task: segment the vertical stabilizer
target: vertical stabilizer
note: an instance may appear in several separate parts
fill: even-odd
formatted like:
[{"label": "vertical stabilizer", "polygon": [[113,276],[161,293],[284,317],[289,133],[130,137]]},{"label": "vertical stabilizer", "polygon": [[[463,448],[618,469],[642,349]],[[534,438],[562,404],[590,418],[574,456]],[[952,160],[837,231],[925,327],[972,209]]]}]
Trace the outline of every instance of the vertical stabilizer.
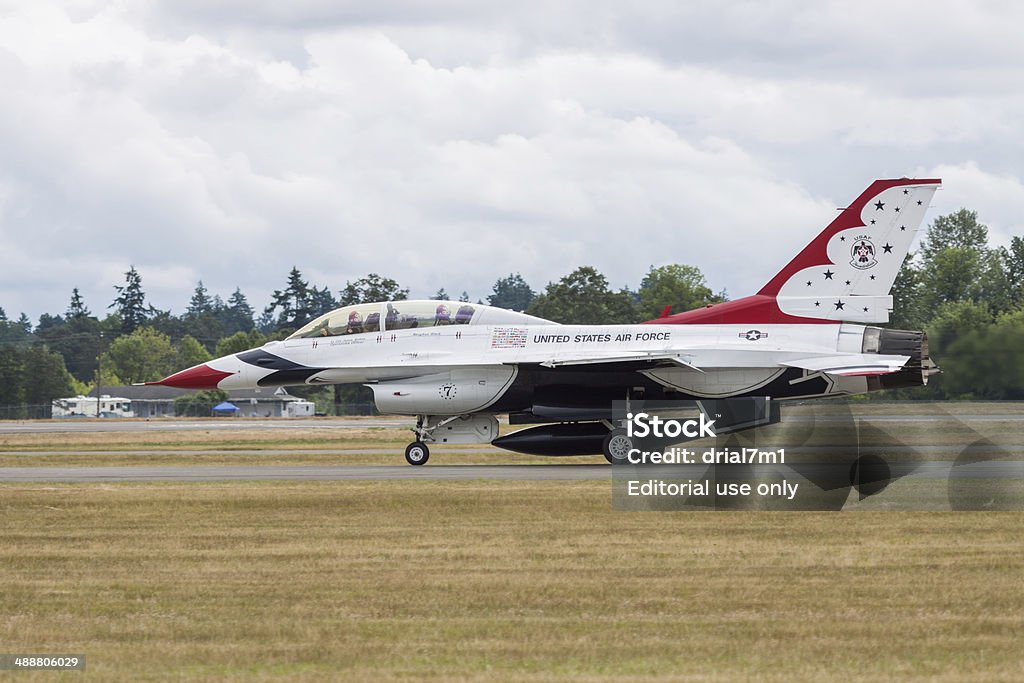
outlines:
[{"label": "vertical stabilizer", "polygon": [[891,289],[940,181],[936,179],[910,179],[876,180],[755,295],[656,320],[659,324],[841,322],[888,323],[892,305]]}]

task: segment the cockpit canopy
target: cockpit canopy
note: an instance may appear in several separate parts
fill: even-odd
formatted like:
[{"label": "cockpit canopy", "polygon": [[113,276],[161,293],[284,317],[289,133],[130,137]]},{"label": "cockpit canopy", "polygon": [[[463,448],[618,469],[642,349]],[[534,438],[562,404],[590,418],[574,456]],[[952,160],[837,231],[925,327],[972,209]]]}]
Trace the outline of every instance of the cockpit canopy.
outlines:
[{"label": "cockpit canopy", "polygon": [[462,302],[427,300],[401,300],[395,301],[345,306],[325,314],[308,323],[291,335],[288,339],[323,337],[454,325],[554,325],[558,323],[522,313],[485,305]]}]

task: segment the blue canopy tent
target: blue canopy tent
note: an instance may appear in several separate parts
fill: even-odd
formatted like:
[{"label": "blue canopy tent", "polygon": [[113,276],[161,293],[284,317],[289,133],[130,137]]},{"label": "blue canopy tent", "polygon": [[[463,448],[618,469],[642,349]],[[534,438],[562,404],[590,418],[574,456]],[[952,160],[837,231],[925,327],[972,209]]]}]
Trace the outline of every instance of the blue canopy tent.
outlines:
[{"label": "blue canopy tent", "polygon": [[236,415],[240,412],[240,408],[229,402],[225,401],[217,405],[212,408],[212,415],[216,416],[231,415]]}]

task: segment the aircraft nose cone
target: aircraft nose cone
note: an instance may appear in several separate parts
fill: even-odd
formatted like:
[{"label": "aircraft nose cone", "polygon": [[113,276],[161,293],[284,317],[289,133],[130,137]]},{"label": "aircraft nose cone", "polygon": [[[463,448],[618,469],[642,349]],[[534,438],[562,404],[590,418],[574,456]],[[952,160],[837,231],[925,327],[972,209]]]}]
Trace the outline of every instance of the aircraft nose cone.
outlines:
[{"label": "aircraft nose cone", "polygon": [[230,377],[234,373],[220,371],[203,364],[187,369],[171,375],[159,381],[145,383],[152,385],[158,385],[189,389],[212,389],[217,388],[219,382],[225,378]]}]

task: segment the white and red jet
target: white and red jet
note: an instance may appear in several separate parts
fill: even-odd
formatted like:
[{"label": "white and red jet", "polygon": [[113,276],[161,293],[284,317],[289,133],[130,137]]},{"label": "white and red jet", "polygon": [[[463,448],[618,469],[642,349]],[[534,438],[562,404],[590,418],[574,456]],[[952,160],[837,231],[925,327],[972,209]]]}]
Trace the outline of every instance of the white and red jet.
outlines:
[{"label": "white and red jet", "polygon": [[[611,460],[622,453],[621,429],[615,429],[612,402],[626,400],[699,400],[759,397],[781,400],[856,394],[882,389],[923,385],[936,368],[929,358],[926,334],[864,325],[887,322],[893,303],[890,291],[940,179],[876,180],[755,295],[634,325],[566,325],[495,307],[439,301],[395,301],[342,307],[311,322],[285,340],[210,361],[169,376],[156,384],[178,387],[231,389],[348,383],[368,384],[381,413],[417,415],[416,440],[406,450],[406,461],[417,466],[429,459],[428,443],[489,443],[512,450],[545,455],[603,453]],[[496,414],[509,413],[511,423],[550,423],[498,438]]]}]

